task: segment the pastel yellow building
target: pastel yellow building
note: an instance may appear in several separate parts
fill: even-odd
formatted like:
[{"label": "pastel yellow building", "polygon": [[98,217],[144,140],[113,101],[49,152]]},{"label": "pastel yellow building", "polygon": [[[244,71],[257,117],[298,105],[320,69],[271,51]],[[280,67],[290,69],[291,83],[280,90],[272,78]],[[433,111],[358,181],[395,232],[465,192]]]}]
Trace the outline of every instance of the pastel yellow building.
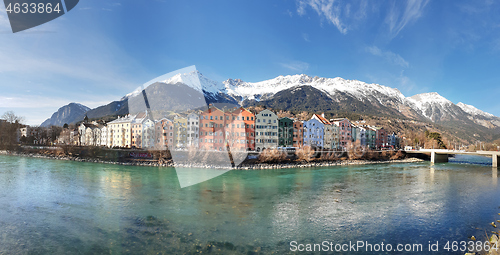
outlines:
[{"label": "pastel yellow building", "polygon": [[108,123],[107,128],[108,126],[108,147],[130,148],[132,144],[132,123],[136,117],[134,116],[127,115],[124,117],[120,117],[117,119]]}]

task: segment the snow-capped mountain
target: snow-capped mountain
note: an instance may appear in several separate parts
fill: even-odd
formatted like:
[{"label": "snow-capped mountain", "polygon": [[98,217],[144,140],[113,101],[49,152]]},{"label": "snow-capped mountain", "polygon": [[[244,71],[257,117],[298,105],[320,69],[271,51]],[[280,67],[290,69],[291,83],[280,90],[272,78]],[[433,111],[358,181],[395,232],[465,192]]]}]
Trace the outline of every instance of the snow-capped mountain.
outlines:
[{"label": "snow-capped mountain", "polygon": [[[303,74],[297,75],[279,76],[272,79],[254,83],[246,82],[239,79],[229,79],[223,82],[227,93],[237,99],[244,104],[249,101],[251,105],[260,104],[276,105],[276,102],[270,103],[276,95],[279,97],[278,101],[292,101],[286,98],[291,96],[293,90],[299,88],[303,89],[303,86],[309,86],[327,94],[334,101],[329,104],[340,103],[348,103],[356,107],[333,107],[333,108],[351,111],[362,112],[377,110],[381,113],[390,114],[400,114],[411,118],[420,117],[434,122],[471,119],[471,116],[481,116],[489,118],[495,117],[492,115],[481,111],[472,106],[461,103],[457,105],[435,92],[419,94],[411,97],[405,97],[398,89],[376,84],[371,84],[356,80],[346,80],[340,77],[332,78],[313,77]],[[290,93],[279,93],[287,90]],[[309,93],[316,93],[314,89]]]},{"label": "snow-capped mountain", "polygon": [[[121,100],[87,111],[89,118],[96,118],[114,115],[120,115],[146,110],[145,99],[149,102],[150,110],[161,115],[165,113],[183,111],[187,109],[197,109],[201,106],[212,103],[221,103],[240,104],[244,106],[253,106],[262,105],[274,109],[298,111],[342,113],[354,113],[362,115],[383,116],[389,116],[395,118],[406,118],[419,121],[431,121],[450,128],[460,126],[460,132],[467,132],[475,137],[476,132],[500,134],[500,118],[484,112],[472,106],[461,103],[455,104],[435,92],[406,97],[398,89],[376,84],[353,80],[347,80],[339,77],[333,78],[312,77],[304,74],[282,76],[259,82],[246,82],[239,79],[231,79],[221,82],[214,81],[204,76],[197,70],[189,70],[162,78],[158,78],[152,83],[125,96]],[[147,97],[142,96],[143,92]]]},{"label": "snow-capped mountain", "polygon": [[461,102],[460,102],[456,105],[459,107],[464,111],[474,116],[482,116],[488,118],[496,117],[494,115],[480,110],[475,107],[471,105],[465,104]]},{"label": "snow-capped mountain", "polygon": [[176,83],[184,84],[200,92],[207,94],[216,95],[220,93],[227,94],[225,86],[221,83],[207,78],[198,71],[194,71],[187,73],[180,73],[162,82],[168,84],[178,84]]},{"label": "snow-capped mountain", "polygon": [[[221,83],[210,79],[202,75],[199,71],[195,70],[190,72],[184,73],[179,73],[165,80],[158,81],[157,83],[152,83],[155,84],[159,83],[168,84],[183,84],[199,92],[204,94],[205,96],[213,99],[217,99],[221,94],[226,96],[227,92],[225,86]],[[146,89],[152,84],[148,84],[148,86],[139,88],[123,97],[122,100],[126,98],[131,98],[136,96],[142,93],[142,90]]]},{"label": "snow-capped mountain", "polygon": [[249,99],[261,100],[269,98],[278,92],[298,86],[308,85],[325,92],[332,96],[340,92],[347,94],[360,100],[376,100],[384,105],[384,98],[376,95],[382,95],[402,103],[406,97],[397,89],[375,84],[370,84],[355,80],[346,80],[339,77],[333,78],[312,77],[304,74],[297,75],[279,76],[273,79],[254,83],[245,82],[239,79],[229,79],[223,82],[228,93],[233,96],[240,97],[242,101]]},{"label": "snow-capped mountain", "polygon": [[442,121],[456,119],[462,119],[466,113],[459,107],[447,99],[435,92],[429,92],[431,93],[426,93],[415,95],[406,99],[412,104],[414,109],[425,117],[432,121]]}]

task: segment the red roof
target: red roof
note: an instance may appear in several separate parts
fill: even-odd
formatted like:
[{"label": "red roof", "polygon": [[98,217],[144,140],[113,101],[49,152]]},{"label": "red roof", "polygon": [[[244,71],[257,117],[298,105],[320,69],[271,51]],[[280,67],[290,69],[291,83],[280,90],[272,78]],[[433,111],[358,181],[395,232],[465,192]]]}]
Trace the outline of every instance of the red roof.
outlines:
[{"label": "red roof", "polygon": [[312,118],[316,117],[322,124],[327,125],[331,125],[331,123],[325,118],[320,115],[316,114],[315,115],[314,113]]}]

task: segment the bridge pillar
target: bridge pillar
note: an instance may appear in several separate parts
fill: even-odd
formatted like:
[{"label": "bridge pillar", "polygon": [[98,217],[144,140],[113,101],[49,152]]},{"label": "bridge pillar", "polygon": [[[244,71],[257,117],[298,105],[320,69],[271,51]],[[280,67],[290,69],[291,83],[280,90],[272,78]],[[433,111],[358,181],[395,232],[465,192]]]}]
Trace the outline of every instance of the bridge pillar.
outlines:
[{"label": "bridge pillar", "polygon": [[498,168],[499,155],[497,155],[493,154],[492,157],[492,167],[497,168]]},{"label": "bridge pillar", "polygon": [[435,151],[431,152],[431,162],[434,163],[443,163],[448,162],[448,155],[446,154],[437,154],[438,153],[434,152]]}]

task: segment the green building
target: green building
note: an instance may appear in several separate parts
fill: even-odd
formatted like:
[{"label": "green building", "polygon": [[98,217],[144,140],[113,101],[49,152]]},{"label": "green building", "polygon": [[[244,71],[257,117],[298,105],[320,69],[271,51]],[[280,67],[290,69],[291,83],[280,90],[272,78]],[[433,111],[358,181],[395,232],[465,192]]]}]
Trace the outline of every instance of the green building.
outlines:
[{"label": "green building", "polygon": [[293,145],[293,120],[287,117],[285,117],[279,119],[279,123],[278,134],[279,139],[278,146],[281,147],[292,147]]},{"label": "green building", "polygon": [[369,127],[367,128],[366,129],[366,143],[368,148],[371,149],[376,149],[376,131],[374,128],[370,127]]}]

